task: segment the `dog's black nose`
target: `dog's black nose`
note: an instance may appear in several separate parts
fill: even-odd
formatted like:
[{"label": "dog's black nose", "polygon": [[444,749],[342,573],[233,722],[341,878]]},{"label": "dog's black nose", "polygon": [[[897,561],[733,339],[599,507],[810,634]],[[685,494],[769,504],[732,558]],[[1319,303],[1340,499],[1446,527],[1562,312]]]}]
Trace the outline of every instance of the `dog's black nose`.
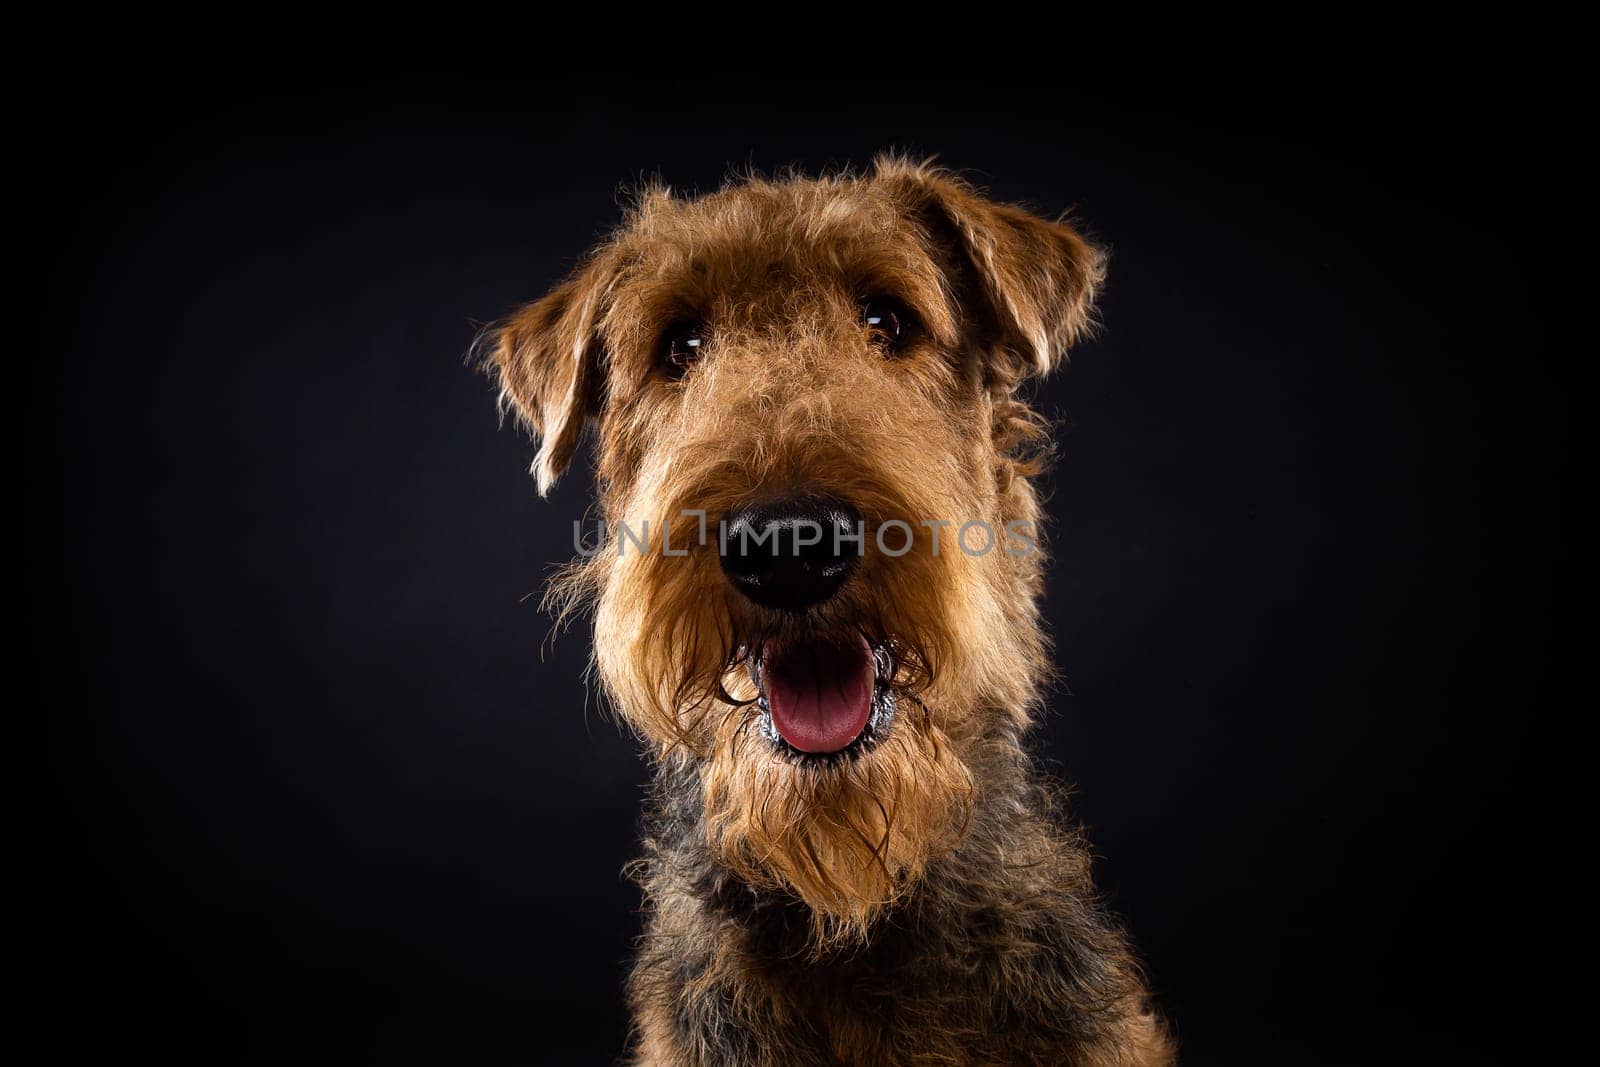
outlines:
[{"label": "dog's black nose", "polygon": [[745,595],[762,606],[796,612],[828,600],[844,584],[863,552],[861,518],[854,508],[838,499],[810,496],[765,502],[732,511],[726,517],[726,536],[721,548],[721,567],[729,579]]}]

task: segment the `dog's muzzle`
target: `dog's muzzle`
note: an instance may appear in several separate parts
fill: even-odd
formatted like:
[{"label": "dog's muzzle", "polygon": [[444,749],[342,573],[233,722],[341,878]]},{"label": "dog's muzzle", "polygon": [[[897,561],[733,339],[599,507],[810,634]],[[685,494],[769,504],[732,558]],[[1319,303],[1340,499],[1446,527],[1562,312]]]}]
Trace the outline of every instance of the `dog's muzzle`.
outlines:
[{"label": "dog's muzzle", "polygon": [[764,607],[798,613],[828,600],[844,585],[863,552],[863,530],[859,513],[845,502],[829,497],[806,496],[768,501],[735,510],[726,516],[726,541],[719,547],[721,567],[732,584],[751,600]]}]

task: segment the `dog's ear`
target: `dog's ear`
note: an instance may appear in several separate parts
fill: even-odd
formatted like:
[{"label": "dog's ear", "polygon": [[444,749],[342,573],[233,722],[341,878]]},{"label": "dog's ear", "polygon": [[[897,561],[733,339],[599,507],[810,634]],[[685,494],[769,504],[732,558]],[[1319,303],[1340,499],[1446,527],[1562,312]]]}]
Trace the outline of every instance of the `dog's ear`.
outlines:
[{"label": "dog's ear", "polygon": [[1004,373],[1012,381],[1049,372],[1092,327],[1093,302],[1104,276],[1106,255],[1064,221],[1049,221],[1020,208],[988,200],[965,181],[933,166],[888,157],[877,160],[876,176],[926,226],[933,239],[951,244],[980,287],[996,323]]},{"label": "dog's ear", "polygon": [[576,450],[587,418],[599,411],[601,346],[598,328],[609,275],[601,260],[592,260],[545,297],[523,307],[485,333],[486,368],[499,382],[502,409],[510,409],[539,438],[539,450],[532,469],[540,495],[547,494],[568,466]]}]

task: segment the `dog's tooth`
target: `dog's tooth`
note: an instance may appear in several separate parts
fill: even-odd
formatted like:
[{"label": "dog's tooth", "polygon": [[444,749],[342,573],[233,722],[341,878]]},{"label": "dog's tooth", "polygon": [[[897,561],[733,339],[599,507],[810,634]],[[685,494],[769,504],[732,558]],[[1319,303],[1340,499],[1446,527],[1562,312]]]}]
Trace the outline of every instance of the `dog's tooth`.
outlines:
[{"label": "dog's tooth", "polygon": [[892,658],[886,646],[881,645],[874,647],[873,654],[875,678],[879,683],[888,684],[892,681],[893,673],[893,663]]}]

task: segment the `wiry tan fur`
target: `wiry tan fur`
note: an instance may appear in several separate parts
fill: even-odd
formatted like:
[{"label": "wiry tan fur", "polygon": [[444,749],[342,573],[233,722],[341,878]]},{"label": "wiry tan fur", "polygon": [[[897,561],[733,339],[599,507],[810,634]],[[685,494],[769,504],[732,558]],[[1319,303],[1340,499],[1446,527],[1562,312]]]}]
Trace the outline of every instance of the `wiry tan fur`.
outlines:
[{"label": "wiry tan fur", "polygon": [[[922,518],[1038,525],[1039,505],[1029,478],[1042,467],[1044,424],[1017,394],[1025,378],[1047,372],[1088,328],[1103,257],[1070,226],[989,201],[949,173],[887,157],[866,174],[743,180],[696,200],[652,188],[567,282],[493,331],[490,361],[507,401],[540,437],[534,473],[543,492],[571,461],[585,425],[596,426],[600,512],[611,524],[648,522],[649,551],[605,549],[569,569],[551,591],[557,613],[593,608],[596,666],[612,705],[650,744],[660,772],[642,871],[651,925],[632,986],[641,1063],[1165,1063],[1170,1056],[1120,932],[1095,904],[1085,851],[1031,770],[1022,745],[1051,665],[1037,610],[1041,556],[955,551],[951,525],[936,555]],[[894,649],[899,715],[878,745],[843,761],[795,761],[756,730],[746,661],[770,638],[851,628]],[[869,551],[838,596],[800,617],[758,608],[730,586],[684,509],[703,509],[709,522],[767,492],[799,488],[851,501],[867,522]],[[872,346],[860,323],[860,302],[879,293],[901,300],[921,324],[912,345],[890,358]],[[660,336],[685,317],[706,326],[700,359],[680,381],[661,371]],[[892,518],[911,523],[917,543],[898,559],[871,550],[872,532]],[[663,553],[663,522],[672,522],[672,543],[686,558]]]}]

